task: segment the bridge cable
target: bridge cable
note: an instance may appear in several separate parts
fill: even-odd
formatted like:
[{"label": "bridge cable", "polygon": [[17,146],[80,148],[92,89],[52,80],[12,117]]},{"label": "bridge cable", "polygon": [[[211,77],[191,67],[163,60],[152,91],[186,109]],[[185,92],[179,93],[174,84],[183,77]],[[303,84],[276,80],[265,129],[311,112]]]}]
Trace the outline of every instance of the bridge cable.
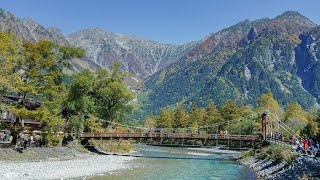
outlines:
[{"label": "bridge cable", "polygon": [[279,124],[278,125],[288,132],[290,134],[294,134],[299,137],[301,138],[301,136],[300,136],[294,131],[284,123],[281,121],[280,121],[278,117],[271,113],[269,114],[274,117],[274,119],[275,117],[277,121],[276,121],[272,119],[270,119],[274,122]]}]

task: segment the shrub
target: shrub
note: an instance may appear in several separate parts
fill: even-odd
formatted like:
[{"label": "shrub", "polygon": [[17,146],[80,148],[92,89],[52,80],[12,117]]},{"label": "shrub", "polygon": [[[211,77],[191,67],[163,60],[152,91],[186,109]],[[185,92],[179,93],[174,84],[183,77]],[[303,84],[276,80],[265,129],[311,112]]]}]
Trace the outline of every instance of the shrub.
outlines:
[{"label": "shrub", "polygon": [[296,158],[296,155],[291,152],[291,148],[290,146],[276,145],[272,145],[262,149],[260,153],[256,154],[256,157],[261,158],[267,158],[285,162],[289,164]]},{"label": "shrub", "polygon": [[61,146],[62,142],[63,136],[54,134],[50,134],[48,133],[45,137],[47,146],[51,147],[54,146]]},{"label": "shrub", "polygon": [[242,153],[241,158],[245,158],[254,156],[255,152],[253,149],[249,149],[251,150],[248,150]]}]

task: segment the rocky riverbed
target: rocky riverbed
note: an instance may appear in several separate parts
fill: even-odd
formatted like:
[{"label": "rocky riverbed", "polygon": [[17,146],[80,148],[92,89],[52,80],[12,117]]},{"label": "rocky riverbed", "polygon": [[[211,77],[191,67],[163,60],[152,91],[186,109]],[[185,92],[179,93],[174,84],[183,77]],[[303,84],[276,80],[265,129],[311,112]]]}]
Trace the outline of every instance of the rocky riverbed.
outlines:
[{"label": "rocky riverbed", "polygon": [[16,152],[11,149],[0,149],[0,179],[10,180],[23,179],[60,179],[64,178],[64,179],[81,177],[90,176],[98,174],[115,173],[121,170],[132,168],[134,166],[128,162],[136,158],[131,157],[127,157],[107,155],[100,155],[87,153],[83,153],[73,148],[60,147],[58,148],[36,148],[27,150],[22,153]]},{"label": "rocky riverbed", "polygon": [[252,157],[247,158],[239,160],[239,162],[246,165],[250,168],[256,173],[257,179],[276,179],[281,180],[307,178],[317,179],[320,178],[320,161],[314,158],[300,157],[292,162],[293,163],[289,164],[270,159],[260,159]]}]

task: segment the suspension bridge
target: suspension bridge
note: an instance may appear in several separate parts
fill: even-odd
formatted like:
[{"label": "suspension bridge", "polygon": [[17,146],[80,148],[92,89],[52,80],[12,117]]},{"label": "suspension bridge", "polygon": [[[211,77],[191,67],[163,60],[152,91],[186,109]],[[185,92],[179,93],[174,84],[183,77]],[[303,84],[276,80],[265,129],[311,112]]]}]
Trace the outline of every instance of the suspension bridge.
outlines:
[{"label": "suspension bridge", "polygon": [[[217,123],[195,127],[175,128],[150,128],[126,125],[109,121],[102,119],[99,120],[106,123],[110,126],[114,128],[108,132],[102,132],[98,133],[86,132],[80,133],[79,137],[82,139],[111,140],[134,140],[151,145],[176,146],[207,146],[210,144],[230,146],[230,144],[238,144],[238,148],[253,146],[253,145],[262,141],[261,136],[254,134],[254,124],[257,118],[258,117],[253,115],[242,117],[235,119]],[[114,131],[112,130],[117,127],[121,127],[123,131]],[[234,130],[234,125],[236,125],[236,130]],[[244,120],[247,123],[243,124]],[[242,130],[246,129],[246,131]]]},{"label": "suspension bridge", "polygon": [[[107,123],[112,130],[107,132],[94,133],[90,132],[84,132],[80,133],[79,138],[88,140],[91,139],[104,140],[102,139],[111,140],[133,140],[145,143],[151,145],[176,146],[215,146],[222,145],[227,147],[236,146],[239,148],[248,147],[252,147],[259,143],[266,142],[269,144],[278,143],[284,145],[290,146],[293,142],[287,138],[291,135],[295,135],[296,140],[302,139],[298,134],[279,119],[277,115],[264,111],[260,118],[254,114],[227,121],[194,127],[176,128],[151,128],[135,126],[131,126],[101,119],[98,120]],[[273,136],[278,132],[287,133],[280,138]],[[261,130],[256,130],[254,124],[258,123],[261,121]],[[121,127],[123,131],[112,131],[116,127]]]}]

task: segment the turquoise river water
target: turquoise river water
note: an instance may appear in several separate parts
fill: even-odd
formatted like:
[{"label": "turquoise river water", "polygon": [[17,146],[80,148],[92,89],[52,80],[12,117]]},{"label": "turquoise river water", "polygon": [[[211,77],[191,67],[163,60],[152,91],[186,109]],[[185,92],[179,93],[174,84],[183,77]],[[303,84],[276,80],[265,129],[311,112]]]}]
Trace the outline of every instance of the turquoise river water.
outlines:
[{"label": "turquoise river water", "polygon": [[234,180],[242,179],[247,180],[255,179],[254,173],[246,167],[234,161],[232,158],[239,155],[239,152],[226,151],[214,149],[213,148],[207,149],[178,148],[170,147],[144,146],[140,146],[140,153],[146,158],[139,158],[130,162],[134,164],[134,168],[120,172],[107,175],[97,176],[89,178],[91,180],[103,180],[107,179],[124,180],[194,180],[205,180],[210,179],[215,180],[219,179]]}]

